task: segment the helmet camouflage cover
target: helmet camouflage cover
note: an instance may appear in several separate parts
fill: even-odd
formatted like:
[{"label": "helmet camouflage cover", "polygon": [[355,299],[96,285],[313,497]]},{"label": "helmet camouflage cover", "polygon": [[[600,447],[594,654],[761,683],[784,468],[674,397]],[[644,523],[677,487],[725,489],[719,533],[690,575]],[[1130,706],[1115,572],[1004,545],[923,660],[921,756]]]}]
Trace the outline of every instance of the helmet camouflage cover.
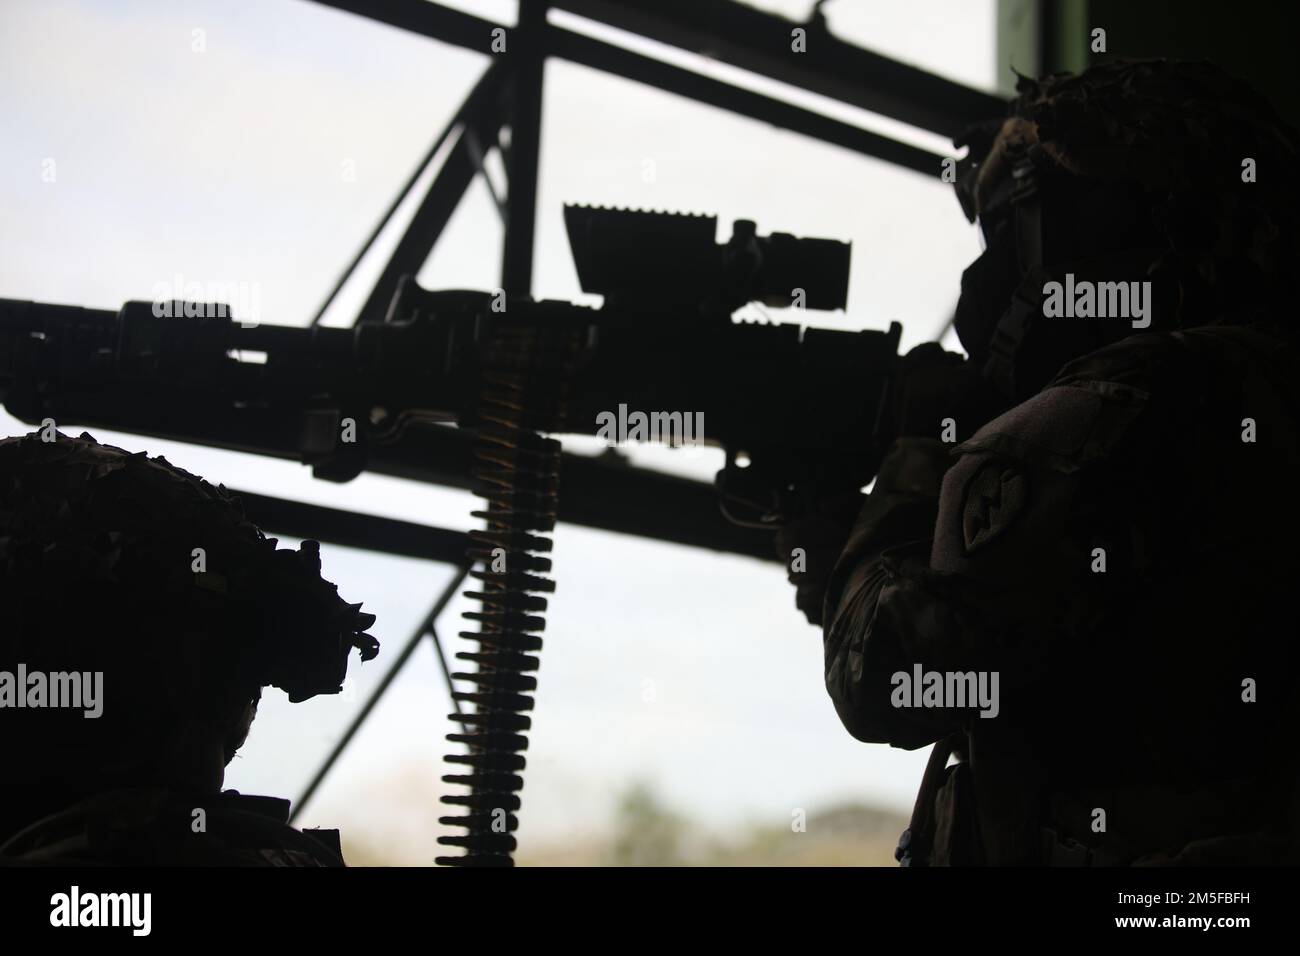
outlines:
[{"label": "helmet camouflage cover", "polygon": [[[973,220],[1010,175],[1008,156],[1018,148],[1036,148],[1051,166],[1091,180],[1133,184],[1146,191],[1148,203],[1159,210],[1160,225],[1172,248],[1212,285],[1217,271],[1230,263],[1265,275],[1290,274],[1297,257],[1300,192],[1292,172],[1300,151],[1300,136],[1251,85],[1206,61],[1134,60],[1119,58],[1093,65],[1081,74],[1055,73],[1036,79],[1020,76],[1007,119],[975,125],[954,140],[955,145],[971,147],[955,185],[966,215]],[[1248,188],[1243,189],[1243,166],[1252,166]]]},{"label": "helmet camouflage cover", "polygon": [[141,694],[174,713],[184,713],[202,702],[255,697],[263,686],[280,687],[293,702],[341,691],[353,647],[365,661],[377,655],[378,642],[366,633],[375,618],[339,598],[336,586],[320,577],[319,543],[305,540],[298,550],[282,549],[246,519],[237,498],[164,460],[98,443],[86,432],[76,439],[55,433],[55,441],[43,441],[38,434],[0,440],[0,599],[11,622],[0,639],[0,666],[17,661],[117,674],[137,704]]}]

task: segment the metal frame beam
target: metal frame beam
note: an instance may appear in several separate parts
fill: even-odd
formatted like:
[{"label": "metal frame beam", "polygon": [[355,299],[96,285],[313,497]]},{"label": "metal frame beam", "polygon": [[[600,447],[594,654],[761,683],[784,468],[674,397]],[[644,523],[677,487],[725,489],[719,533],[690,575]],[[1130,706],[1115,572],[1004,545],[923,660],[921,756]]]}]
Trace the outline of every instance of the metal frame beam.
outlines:
[{"label": "metal frame beam", "polygon": [[238,498],[248,519],[262,530],[303,539],[314,539],[326,543],[395,555],[458,565],[463,564],[470,539],[465,533],[400,520],[324,507],[227,487],[228,493]]},{"label": "metal frame beam", "polygon": [[[840,40],[829,31],[818,9],[805,25],[728,0],[552,0],[556,8],[704,56],[952,138],[973,121],[1001,116],[1006,104],[1000,98]],[[805,29],[805,52],[793,51],[792,29]]]},{"label": "metal frame beam", "polygon": [[[817,15],[805,25],[729,0],[550,0],[551,6],[702,55],[950,137],[969,123],[1002,115],[1006,100],[853,45],[831,35]],[[493,30],[508,29],[498,23],[422,0],[315,0],[315,2],[484,54],[492,54]],[[791,48],[791,29],[801,26],[812,31],[808,40],[815,55],[795,54]],[[535,0],[522,0],[524,14]],[[601,44],[626,54],[620,47]]]},{"label": "metal frame beam", "polygon": [[658,60],[572,32],[549,27],[549,47],[556,56],[587,67],[653,86],[664,91],[838,146],[924,174],[938,176],[942,157],[925,149],[897,141],[855,125]]},{"label": "metal frame beam", "polygon": [[329,773],[403,668],[425,636],[429,636],[433,642],[453,706],[459,710],[451,675],[436,629],[437,620],[468,574],[469,567],[462,564],[447,586],[443,590],[429,612],[412,634],[377,686],[373,690],[345,731],[296,801],[292,804],[289,822],[293,823],[318,790]]},{"label": "metal frame beam", "polygon": [[531,291],[535,234],[537,189],[539,169],[547,4],[543,0],[521,5],[519,27],[515,30],[514,46],[510,55],[519,64],[512,78],[512,92],[510,108],[510,147],[506,165],[508,176],[507,213],[502,262],[502,287],[507,293],[528,295]]},{"label": "metal frame beam", "polygon": [[[438,148],[453,134],[458,139],[361,310],[358,322],[381,322],[400,276],[419,271],[482,163],[483,145],[494,141],[504,122],[510,126],[511,147],[506,155],[508,181],[502,263],[502,288],[514,294],[531,290],[544,64],[547,56],[555,56],[845,148],[930,176],[937,172],[942,156],[812,111],[546,22],[551,6],[753,71],[920,127],[952,135],[972,121],[1001,114],[1005,101],[844,42],[830,35],[818,10],[806,26],[816,56],[791,51],[791,21],[727,0],[533,0],[521,5],[519,25],[511,28],[424,0],[315,0],[321,4],[494,57],[494,62],[345,270],[312,321],[317,322],[396,211]],[[508,42],[503,53],[493,50],[504,34]]]},{"label": "metal frame beam", "polygon": [[[407,198],[411,194],[419,180],[448,139],[459,132],[467,141],[475,167],[481,166],[480,145],[474,125],[466,122],[481,109],[483,99],[490,97],[503,80],[500,74],[504,68],[499,64],[494,64],[485,71],[451,120],[444,126],[345,269],[311,320],[312,325],[318,325],[329,307]],[[446,194],[459,196],[451,187],[444,185],[443,189]]]},{"label": "metal frame beam", "polygon": [[502,112],[499,100],[509,85],[517,83],[506,61],[498,61],[488,68],[440,139],[455,137],[455,142],[376,282],[358,318],[359,322],[379,322],[383,320],[402,276],[419,272],[480,167],[475,155],[476,147],[495,141],[502,122]]}]

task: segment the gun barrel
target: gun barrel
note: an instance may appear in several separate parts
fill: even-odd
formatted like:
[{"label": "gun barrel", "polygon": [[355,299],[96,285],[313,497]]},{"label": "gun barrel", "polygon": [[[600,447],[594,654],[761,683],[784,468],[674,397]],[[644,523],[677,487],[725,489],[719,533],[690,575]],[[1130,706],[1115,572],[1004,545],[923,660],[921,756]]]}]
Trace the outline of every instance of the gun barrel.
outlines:
[{"label": "gun barrel", "polygon": [[[386,322],[345,329],[240,324],[220,307],[206,304],[129,302],[118,312],[0,299],[0,400],[19,418],[34,424],[47,418],[177,437],[205,429],[229,447],[290,448],[323,476],[345,481],[366,466],[369,445],[388,442],[411,421],[443,421],[477,429],[480,398],[504,341],[524,375],[563,376],[559,432],[600,436],[612,444],[649,440],[714,445],[726,450],[725,482],[775,515],[809,488],[852,490],[870,481],[888,438],[885,425],[900,330],[845,332],[781,323],[738,322],[688,309],[648,311],[509,299],[498,312],[486,293],[427,292],[407,282]],[[355,422],[355,444],[341,445],[340,422]]]}]

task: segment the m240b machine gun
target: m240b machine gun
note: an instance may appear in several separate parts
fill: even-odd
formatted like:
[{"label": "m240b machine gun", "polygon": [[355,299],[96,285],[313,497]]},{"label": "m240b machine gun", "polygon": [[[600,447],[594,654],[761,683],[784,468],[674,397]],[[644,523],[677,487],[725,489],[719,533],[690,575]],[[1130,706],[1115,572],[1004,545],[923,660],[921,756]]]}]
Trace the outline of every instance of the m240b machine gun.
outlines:
[{"label": "m240b machine gun", "polygon": [[11,414],[28,423],[78,424],[185,437],[194,422],[218,423],[225,436],[257,431],[260,445],[286,446],[323,478],[345,482],[363,471],[374,447],[399,442],[411,427],[458,427],[476,435],[475,489],[487,502],[469,559],[481,563],[477,632],[463,634],[479,648],[459,655],[477,668],[457,676],[475,689],[456,695],[474,709],[453,715],[463,731],[449,736],[469,751],[447,758],[467,771],[444,778],[470,791],[442,797],[464,813],[443,820],[467,832],[439,839],[466,852],[438,862],[463,865],[510,864],[546,593],[555,590],[547,554],[556,517],[560,454],[556,433],[609,436],[614,421],[702,422],[703,434],[677,434],[726,451],[716,484],[722,510],[734,522],[774,528],[816,499],[858,490],[872,479],[890,439],[900,330],[847,332],[732,319],[733,311],[751,301],[774,307],[843,308],[847,299],[849,245],[782,234],[759,237],[752,222],[738,221],[729,242],[717,244],[715,218],[570,206],[564,213],[581,288],[605,297],[599,309],[490,292],[425,290],[405,278],[383,322],[346,328],[269,326],[238,320],[222,304],[132,301],[117,312],[0,299],[0,397]]}]

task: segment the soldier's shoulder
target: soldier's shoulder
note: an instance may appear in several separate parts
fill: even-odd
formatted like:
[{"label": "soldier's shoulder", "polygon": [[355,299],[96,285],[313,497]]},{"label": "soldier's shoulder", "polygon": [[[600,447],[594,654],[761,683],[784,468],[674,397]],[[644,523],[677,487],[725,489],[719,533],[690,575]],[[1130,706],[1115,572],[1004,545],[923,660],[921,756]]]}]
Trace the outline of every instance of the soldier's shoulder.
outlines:
[{"label": "soldier's shoulder", "polygon": [[1048,387],[1075,385],[1091,382],[1113,382],[1153,391],[1161,391],[1206,381],[1206,376],[1217,376],[1246,367],[1272,367],[1293,370],[1300,364],[1300,338],[1283,324],[1271,321],[1228,323],[1200,326],[1178,331],[1141,333],[1119,340],[1073,360],[1062,367]]},{"label": "soldier's shoulder", "polygon": [[192,796],[170,790],[136,789],[100,793],[27,828],[0,848],[0,862],[10,865],[243,866],[332,867],[344,866],[337,830],[300,831],[288,824],[289,801],[270,797],[243,795],[233,791]]}]

